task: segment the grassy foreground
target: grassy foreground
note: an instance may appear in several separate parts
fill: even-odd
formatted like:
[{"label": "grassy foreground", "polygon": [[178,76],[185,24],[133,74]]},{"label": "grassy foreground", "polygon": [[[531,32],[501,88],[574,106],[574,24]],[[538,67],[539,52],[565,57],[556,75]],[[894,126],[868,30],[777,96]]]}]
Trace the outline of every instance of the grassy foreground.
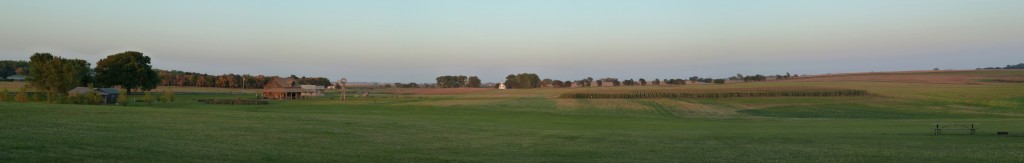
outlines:
[{"label": "grassy foreground", "polygon": [[[576,99],[556,98],[560,94],[577,89],[494,90],[451,95],[401,95],[377,94],[375,98],[353,98],[345,102],[335,100],[337,96],[296,101],[272,101],[270,105],[248,106],[212,105],[197,103],[194,99],[215,98],[246,98],[250,95],[214,94],[180,95],[174,103],[157,103],[152,106],[136,103],[129,107],[0,102],[0,162],[193,162],[197,161],[234,162],[610,162],[1002,162],[1024,162],[1024,136],[1024,83],[944,84],[858,81],[786,81],[776,82],[671,87],[589,88],[598,90],[743,88],[805,86],[866,90],[874,95],[854,97],[791,97],[704,99]],[[932,135],[930,128],[933,123],[976,123],[982,128],[976,136],[955,131],[941,136]],[[1008,131],[1014,136],[995,136],[995,131]]]}]

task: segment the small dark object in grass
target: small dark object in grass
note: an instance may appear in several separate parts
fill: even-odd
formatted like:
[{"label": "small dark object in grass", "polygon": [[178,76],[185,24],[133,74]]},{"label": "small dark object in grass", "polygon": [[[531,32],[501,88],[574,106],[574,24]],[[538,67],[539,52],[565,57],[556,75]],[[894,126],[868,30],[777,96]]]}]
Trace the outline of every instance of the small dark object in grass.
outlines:
[{"label": "small dark object in grass", "polygon": [[1004,131],[998,131],[997,134],[998,135],[1002,136],[1009,135],[1009,133]]}]

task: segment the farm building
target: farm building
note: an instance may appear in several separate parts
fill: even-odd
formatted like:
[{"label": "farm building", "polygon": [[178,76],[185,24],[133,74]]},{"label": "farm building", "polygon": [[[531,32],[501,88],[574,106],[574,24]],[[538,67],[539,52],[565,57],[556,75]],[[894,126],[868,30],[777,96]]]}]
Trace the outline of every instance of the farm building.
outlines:
[{"label": "farm building", "polygon": [[264,85],[264,89],[262,94],[262,98],[269,99],[296,99],[300,98],[303,91],[302,89],[294,79],[286,78],[273,78]]},{"label": "farm building", "polygon": [[5,77],[6,80],[17,81],[25,81],[26,77],[27,76],[21,75],[13,75]]},{"label": "farm building", "polygon": [[117,99],[119,95],[120,91],[115,88],[97,88],[81,87],[77,87],[69,91],[68,95],[73,97],[76,96],[86,95],[90,93],[94,92],[102,98],[102,104],[113,104],[117,103]]},{"label": "farm building", "polygon": [[507,88],[504,82],[503,82],[498,85],[498,89],[502,90],[507,89]]},{"label": "farm building", "polygon": [[302,90],[301,96],[304,97],[319,97],[324,96],[325,88],[324,86],[310,85],[299,85]]}]

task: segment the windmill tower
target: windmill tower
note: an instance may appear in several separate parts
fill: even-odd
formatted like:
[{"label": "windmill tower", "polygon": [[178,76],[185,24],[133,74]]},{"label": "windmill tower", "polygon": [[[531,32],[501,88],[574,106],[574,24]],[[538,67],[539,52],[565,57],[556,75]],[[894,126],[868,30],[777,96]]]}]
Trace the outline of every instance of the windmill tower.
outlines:
[{"label": "windmill tower", "polygon": [[339,98],[343,101],[346,101],[346,89],[345,84],[347,83],[347,79],[345,78],[340,78],[342,79],[338,80],[338,83],[341,87],[341,98]]}]

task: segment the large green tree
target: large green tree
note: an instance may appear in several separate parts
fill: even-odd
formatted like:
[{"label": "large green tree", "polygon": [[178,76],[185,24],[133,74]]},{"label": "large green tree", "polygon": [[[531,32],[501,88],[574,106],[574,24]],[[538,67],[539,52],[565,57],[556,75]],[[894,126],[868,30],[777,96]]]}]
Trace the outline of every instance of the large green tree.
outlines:
[{"label": "large green tree", "polygon": [[30,59],[29,64],[29,68],[32,73],[28,74],[27,79],[31,87],[53,93],[64,93],[75,87],[84,86],[92,82],[92,78],[89,63],[83,60],[77,59],[67,59],[54,56],[48,53],[35,53]]},{"label": "large green tree", "polygon": [[160,81],[159,77],[150,64],[151,58],[139,52],[131,51],[111,55],[106,58],[99,61],[95,70],[96,76],[96,80],[100,85],[107,86],[120,86],[130,94],[132,89],[150,90],[155,88]]},{"label": "large green tree", "polygon": [[505,83],[507,87],[520,89],[527,88],[538,88],[542,85],[540,84],[541,80],[537,74],[529,73],[522,73],[520,74],[511,74],[506,77]]},{"label": "large green tree", "polygon": [[467,87],[473,88],[477,88],[481,86],[482,84],[480,79],[476,76],[471,76],[468,78]]}]

